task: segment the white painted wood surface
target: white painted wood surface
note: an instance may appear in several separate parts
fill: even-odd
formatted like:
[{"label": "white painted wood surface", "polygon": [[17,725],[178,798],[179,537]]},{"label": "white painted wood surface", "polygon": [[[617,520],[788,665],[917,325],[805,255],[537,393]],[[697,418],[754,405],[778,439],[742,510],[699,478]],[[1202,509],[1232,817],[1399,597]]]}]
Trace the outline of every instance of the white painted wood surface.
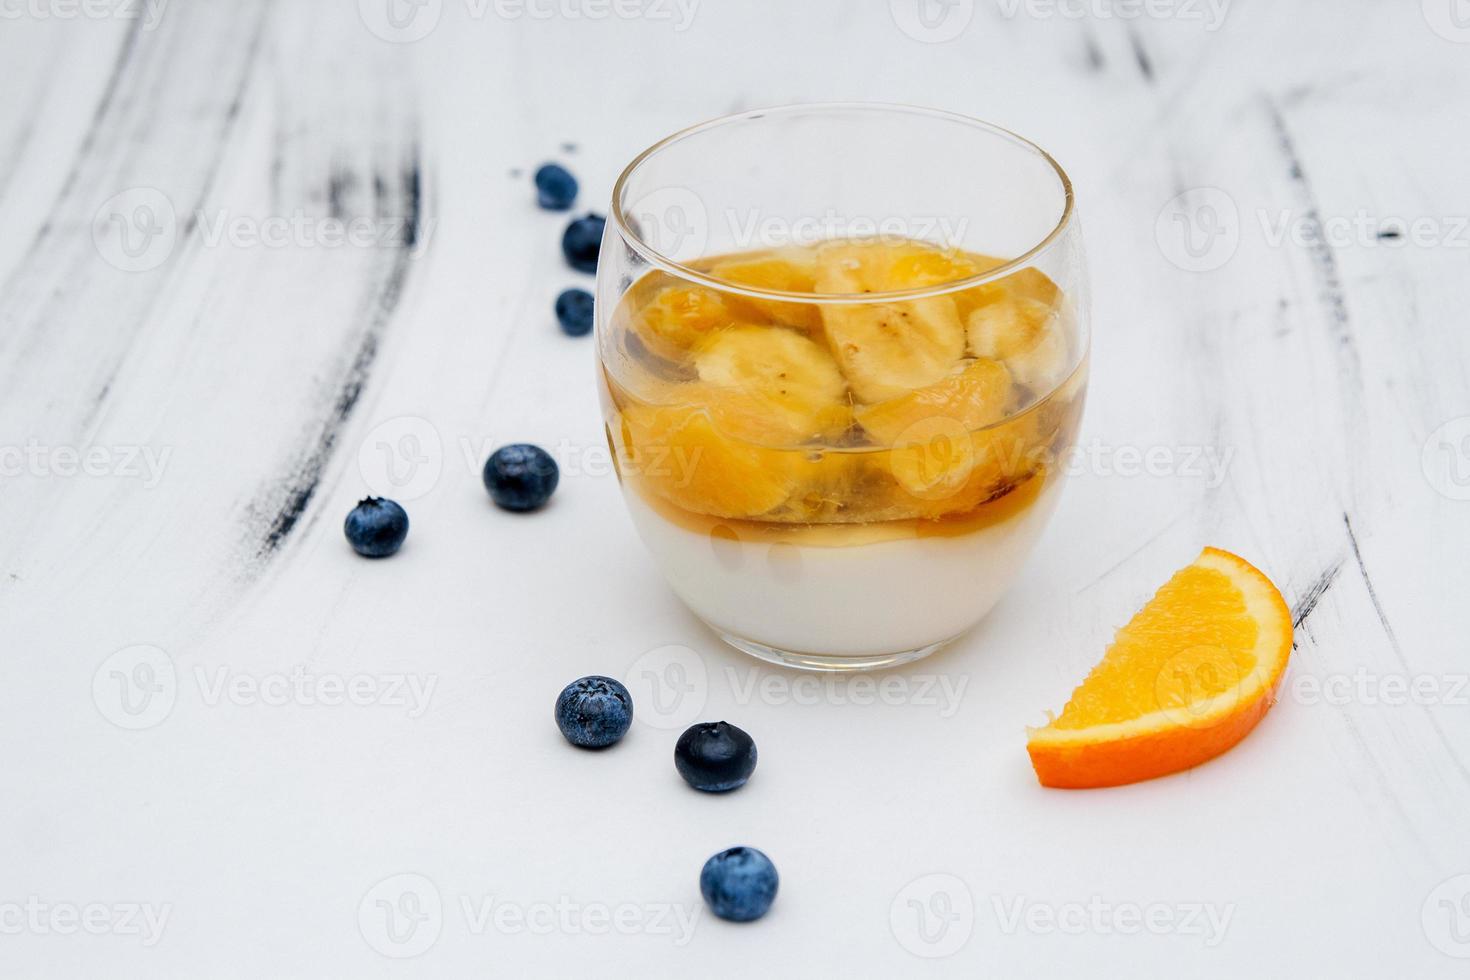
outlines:
[{"label": "white painted wood surface", "polygon": [[[0,3],[0,216],[1,623],[7,788],[0,802],[0,972],[9,977],[750,976],[1451,977],[1470,965],[1470,695],[1463,607],[1470,540],[1466,134],[1470,33],[1453,2],[1156,3],[1129,19],[1104,6],[961,0],[922,22],[898,2],[716,2],[618,6],[427,0],[392,29],[381,1],[124,4]],[[831,98],[910,102],[963,111],[1024,132],[1052,150],[1075,177],[1090,251],[1096,340],[1084,445],[1097,446],[1017,589],[973,636],[877,690],[762,668],[719,646],[670,596],[633,536],[605,458],[588,343],[559,335],[551,299],[581,278],[558,259],[562,218],[533,208],[528,170],[560,157],[583,179],[580,207],[602,210],[620,165],[667,131],[742,107]],[[1283,701],[1238,750],[1192,773],[1119,790],[1067,794],[1037,788],[1022,743],[1155,585],[1207,543],[1242,552],[1274,576],[1303,620]],[[642,719],[619,749],[596,757],[567,750],[549,718],[560,685],[589,671],[630,678]],[[669,762],[678,726],[723,716],[756,735],[762,763],[749,787],[723,800],[687,792]],[[764,848],[784,875],[775,911],[743,929],[701,915],[695,876],[706,855],[735,842]],[[553,447],[564,469],[554,506],[527,519],[494,510],[477,473],[486,450],[515,439]],[[414,520],[408,545],[390,562],[364,563],[342,541],[341,518],[367,489],[394,490]],[[1155,474],[1120,475],[1129,451],[1155,448]],[[1220,479],[1186,465],[1197,448],[1229,460]],[[353,220],[366,239],[333,243],[331,217]],[[348,704],[307,703],[357,678]],[[129,255],[114,220],[134,220]]]}]

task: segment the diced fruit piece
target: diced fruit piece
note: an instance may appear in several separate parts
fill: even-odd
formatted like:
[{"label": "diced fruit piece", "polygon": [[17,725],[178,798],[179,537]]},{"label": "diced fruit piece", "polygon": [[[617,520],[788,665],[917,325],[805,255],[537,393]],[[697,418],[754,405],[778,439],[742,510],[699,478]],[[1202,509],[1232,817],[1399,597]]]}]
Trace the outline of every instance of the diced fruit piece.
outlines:
[{"label": "diced fruit piece", "polygon": [[732,847],[711,857],[703,867],[700,877],[701,894],[713,914],[722,919],[739,922],[753,921],[765,915],[774,901],[779,885],[779,878],[773,863],[763,852],[751,847]]},{"label": "diced fruit piece", "polygon": [[969,313],[967,324],[967,338],[970,352],[979,357],[997,358],[1004,361],[1017,382],[1038,391],[1048,390],[1063,380],[1068,366],[1067,346],[1056,321],[1060,309],[1028,297],[1007,297],[978,307]]},{"label": "diced fruit piece", "polygon": [[1029,731],[1028,750],[1040,783],[1050,787],[1083,788],[1125,784],[1187,769],[1221,754],[1243,739],[1270,709],[1292,647],[1292,615],[1277,588],[1259,571],[1239,556],[1208,547],[1194,563],[1176,573],[1117,635],[1106,653],[1051,724]]},{"label": "diced fruit piece", "polygon": [[[787,249],[745,258],[732,258],[717,262],[709,268],[710,275],[736,285],[783,292],[810,293],[815,290],[816,270],[815,258],[809,251]],[[820,328],[820,316],[814,304],[742,297],[732,297],[737,304],[747,306],[763,318],[775,323],[787,324],[811,333]]]},{"label": "diced fruit piece", "polygon": [[[976,274],[982,270],[981,263],[968,254],[915,241],[893,243],[871,242],[836,242],[820,246],[817,251],[818,270],[816,289],[819,293],[895,291],[928,287],[956,281]],[[822,273],[835,264],[841,266],[859,280],[861,288],[853,290],[825,289],[821,283]]]},{"label": "diced fruit piece", "polygon": [[689,352],[719,331],[733,325],[736,320],[721,294],[701,287],[673,286],[660,290],[635,316],[634,327],[645,346],[659,356],[672,361],[683,360]]},{"label": "diced fruit piece", "polygon": [[850,412],[844,379],[826,350],[801,334],[779,328],[742,326],[723,331],[701,346],[694,355],[699,379],[725,392],[713,407],[714,420],[726,431],[740,439],[771,445],[788,445],[843,432],[848,427]]},{"label": "diced fruit piece", "polygon": [[692,512],[731,518],[755,517],[771,511],[788,498],[794,486],[786,453],[735,440],[717,429],[704,407],[719,403],[721,390],[695,381],[679,387],[689,389],[675,406],[629,405],[622,411],[622,423],[617,434],[620,471],[639,481],[670,502]]},{"label": "diced fruit piece", "polygon": [[905,431],[919,422],[938,417],[952,420],[966,433],[993,423],[1003,417],[1011,393],[1011,379],[1005,367],[997,361],[987,357],[975,360],[938,382],[886,401],[856,408],[856,420],[882,445],[892,445],[899,441]]},{"label": "diced fruit piece", "polygon": [[499,448],[486,460],[482,475],[484,484],[497,505],[506,510],[522,512],[537,509],[545,504],[556,488],[559,480],[559,469],[554,459],[540,447],[528,444],[514,444]]},{"label": "diced fruit piece", "polygon": [[[958,495],[972,484],[977,468],[993,465],[977,431],[1003,419],[1012,388],[1007,370],[997,361],[981,358],[939,382],[876,405],[857,408],[856,419],[880,444],[891,447],[888,457],[891,471],[901,487],[920,500],[959,505]],[[983,488],[977,486],[964,499],[978,504]]]},{"label": "diced fruit piece", "polygon": [[969,257],[957,252],[910,245],[893,247],[892,264],[880,279],[884,284],[881,288],[890,290],[927,287],[952,282],[975,275],[980,271],[980,266]]},{"label": "diced fruit piece", "polygon": [[675,747],[675,762],[677,771],[692,788],[706,792],[726,792],[744,785],[756,766],[757,752],[754,741],[745,731],[724,721],[712,723],[701,723],[691,726],[679,737]]},{"label": "diced fruit piece", "polygon": [[584,748],[604,748],[619,741],[630,727],[633,715],[633,703],[627,688],[620,682],[610,677],[591,675],[579,679],[566,686],[558,697],[554,711],[555,720],[564,737],[573,745]]},{"label": "diced fruit piece", "polygon": [[[953,299],[941,296],[904,302],[861,304],[824,304],[821,312],[829,347],[857,397],[864,402],[885,401],[944,378],[964,352],[965,335]],[[818,293],[849,295],[909,287],[895,284],[892,262],[882,256],[874,257],[875,246],[842,245],[825,247],[819,253]]]},{"label": "diced fruit piece", "polygon": [[[954,294],[963,321],[968,322],[969,315],[976,308],[1004,300],[1027,299],[1041,303],[1048,307],[1058,306],[1062,301],[1061,292],[1052,280],[1035,267],[1027,267],[1004,277]],[[986,271],[1003,264],[1003,260],[980,256],[973,256],[980,271]]]}]

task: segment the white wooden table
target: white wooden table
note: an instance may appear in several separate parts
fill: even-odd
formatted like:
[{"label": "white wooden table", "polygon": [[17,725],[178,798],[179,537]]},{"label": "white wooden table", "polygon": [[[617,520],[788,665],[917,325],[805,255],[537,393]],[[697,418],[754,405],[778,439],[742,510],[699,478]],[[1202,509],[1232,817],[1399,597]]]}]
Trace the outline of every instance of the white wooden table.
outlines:
[{"label": "white wooden table", "polygon": [[[1470,23],[1452,2],[1168,2],[1139,7],[960,0],[919,17],[911,2],[483,2],[479,0],[145,3],[0,2],[0,454],[0,623],[6,790],[0,798],[0,973],[7,977],[966,976],[1453,977],[1470,969],[1470,660],[1463,614],[1470,540],[1470,237],[1465,169]],[[550,312],[557,291],[583,281],[557,254],[564,219],[532,206],[529,170],[561,158],[583,179],[579,209],[605,210],[613,176],[637,150],[679,126],[744,107],[830,98],[912,102],[967,112],[1024,132],[1052,150],[1075,177],[1090,250],[1096,330],[1086,459],[1021,584],[981,628],[946,654],[886,680],[818,680],[761,666],[722,647],[668,593],[625,517],[600,432],[589,341],[562,337]],[[1241,552],[1272,574],[1296,609],[1298,647],[1281,702],[1254,735],[1227,756],[1187,774],[1110,792],[1041,790],[1024,755],[1024,728],[1059,706],[1137,605],[1205,543]],[[705,856],[737,842],[766,849],[784,876],[776,908],[763,923],[737,928],[703,914],[695,879]],[[697,718],[735,721],[758,739],[761,767],[748,787],[725,799],[688,792],[670,764],[675,734]],[[601,756],[569,750],[550,720],[559,687],[591,671],[628,678],[640,715],[625,743]],[[478,482],[484,454],[504,441],[538,441],[562,462],[563,484],[546,512],[521,518],[495,510]],[[370,490],[400,498],[414,521],[407,546],[388,562],[358,560],[342,540],[343,515]]]}]

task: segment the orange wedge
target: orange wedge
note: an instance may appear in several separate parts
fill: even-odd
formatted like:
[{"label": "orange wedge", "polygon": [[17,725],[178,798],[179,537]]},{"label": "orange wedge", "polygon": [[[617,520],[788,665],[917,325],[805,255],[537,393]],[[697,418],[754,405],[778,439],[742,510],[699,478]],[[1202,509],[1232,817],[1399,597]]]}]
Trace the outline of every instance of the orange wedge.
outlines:
[{"label": "orange wedge", "polygon": [[1207,547],[1195,562],[1176,573],[1117,635],[1103,658],[1049,725],[1028,731],[1028,752],[1041,785],[1063,788],[1085,788],[1121,785],[1181,771],[1220,755],[1242,740],[1270,709],[1293,644],[1290,612],[1278,589],[1262,573],[1238,555]]}]

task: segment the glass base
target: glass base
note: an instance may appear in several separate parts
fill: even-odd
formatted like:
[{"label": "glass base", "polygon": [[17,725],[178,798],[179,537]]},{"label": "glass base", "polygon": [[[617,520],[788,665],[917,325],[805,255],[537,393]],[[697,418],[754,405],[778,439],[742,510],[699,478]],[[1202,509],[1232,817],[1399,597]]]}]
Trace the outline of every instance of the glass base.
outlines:
[{"label": "glass base", "polygon": [[805,653],[780,649],[714,629],[716,633],[729,645],[758,659],[781,666],[813,671],[830,672],[855,672],[880,670],[910,663],[925,658],[951,643],[956,637],[951,637],[919,648],[888,654],[851,656]]}]

